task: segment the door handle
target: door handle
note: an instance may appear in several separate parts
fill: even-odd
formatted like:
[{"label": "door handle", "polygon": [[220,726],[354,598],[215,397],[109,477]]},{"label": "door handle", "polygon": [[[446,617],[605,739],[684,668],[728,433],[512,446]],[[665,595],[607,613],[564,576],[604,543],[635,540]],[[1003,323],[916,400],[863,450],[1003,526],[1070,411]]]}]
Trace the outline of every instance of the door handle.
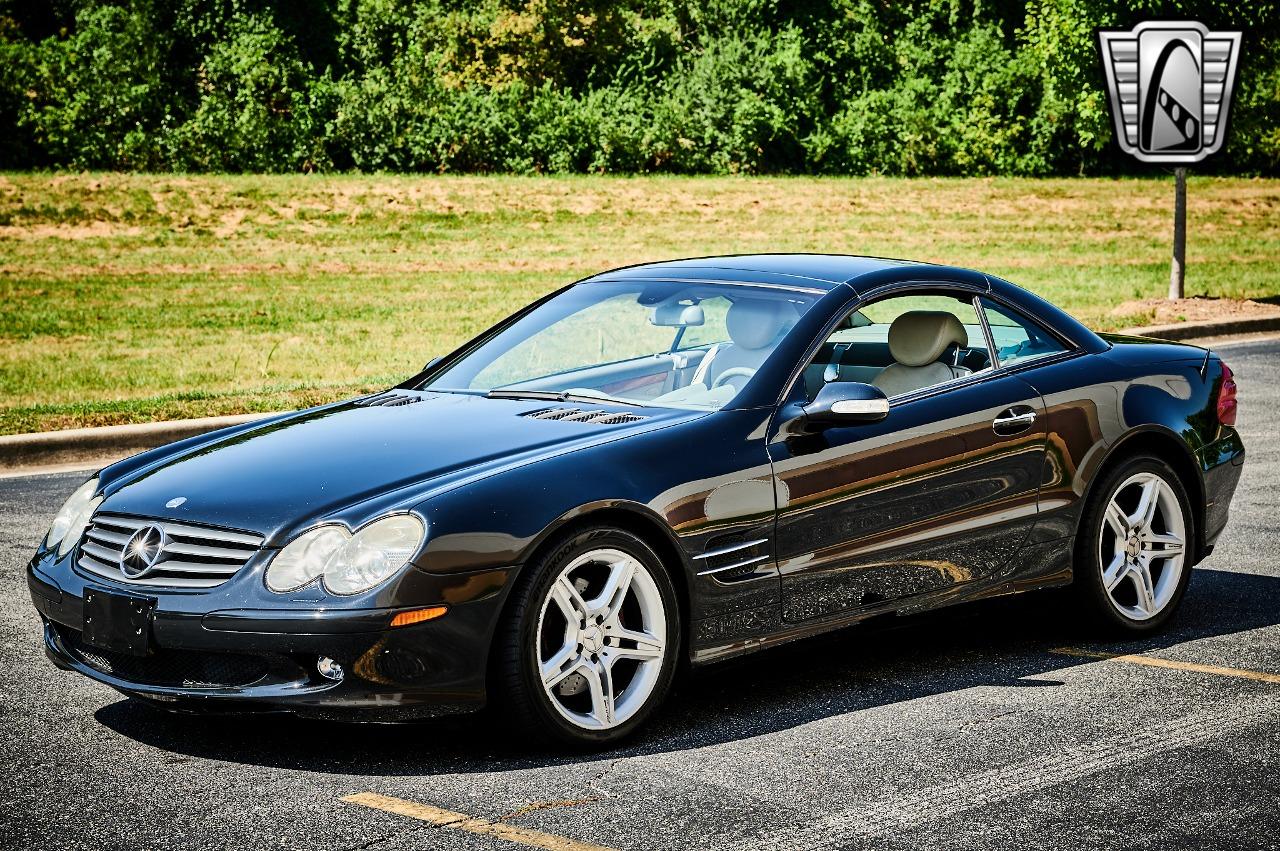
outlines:
[{"label": "door handle", "polygon": [[1014,409],[1010,409],[997,416],[992,424],[993,431],[1001,435],[1014,435],[1027,431],[1034,423],[1036,419],[1035,411],[1026,410],[1016,413]]}]

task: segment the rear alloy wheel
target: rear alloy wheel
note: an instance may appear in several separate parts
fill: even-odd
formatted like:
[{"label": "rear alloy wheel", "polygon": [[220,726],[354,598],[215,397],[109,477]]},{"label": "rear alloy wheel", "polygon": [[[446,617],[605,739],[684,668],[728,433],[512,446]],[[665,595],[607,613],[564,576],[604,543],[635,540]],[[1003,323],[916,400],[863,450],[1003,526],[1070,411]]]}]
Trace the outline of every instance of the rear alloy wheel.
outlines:
[{"label": "rear alloy wheel", "polygon": [[1099,489],[1099,497],[1088,513],[1085,539],[1092,549],[1086,561],[1087,576],[1077,578],[1077,585],[1103,621],[1129,632],[1143,632],[1155,629],[1172,614],[1189,581],[1192,522],[1185,491],[1175,474],[1158,458],[1142,458],[1129,462],[1110,474]]},{"label": "rear alloy wheel", "polygon": [[624,530],[599,528],[577,534],[539,563],[528,565],[537,571],[517,594],[514,629],[506,644],[506,703],[518,721],[540,733],[568,742],[601,744],[618,740],[637,727],[664,697],[672,677],[680,633],[672,583],[651,549],[639,538]]}]

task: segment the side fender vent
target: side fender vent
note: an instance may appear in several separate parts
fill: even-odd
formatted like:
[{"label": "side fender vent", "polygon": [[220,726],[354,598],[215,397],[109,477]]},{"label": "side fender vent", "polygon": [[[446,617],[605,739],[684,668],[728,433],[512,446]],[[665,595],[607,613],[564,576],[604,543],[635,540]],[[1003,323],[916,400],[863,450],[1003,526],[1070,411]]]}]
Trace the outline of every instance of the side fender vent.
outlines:
[{"label": "side fender vent", "polygon": [[586,410],[575,408],[546,408],[519,415],[527,418],[543,420],[554,420],[606,425],[631,423],[648,419],[648,417],[632,413]]},{"label": "side fender vent", "polygon": [[758,577],[762,571],[769,571],[772,559],[770,554],[769,539],[765,537],[748,539],[739,533],[708,540],[707,548],[703,553],[693,556],[698,576],[714,576],[717,581],[728,582]]},{"label": "side fender vent", "polygon": [[389,391],[383,393],[357,400],[354,404],[361,406],[370,407],[380,406],[385,407],[409,405],[422,401],[422,396],[412,394]]}]

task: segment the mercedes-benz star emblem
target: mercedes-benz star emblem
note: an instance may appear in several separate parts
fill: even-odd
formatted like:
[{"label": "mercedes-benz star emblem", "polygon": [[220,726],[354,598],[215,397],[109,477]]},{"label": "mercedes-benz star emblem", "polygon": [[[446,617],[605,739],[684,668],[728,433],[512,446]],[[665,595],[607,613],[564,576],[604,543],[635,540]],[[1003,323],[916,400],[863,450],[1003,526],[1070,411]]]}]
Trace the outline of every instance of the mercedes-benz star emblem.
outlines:
[{"label": "mercedes-benz star emblem", "polygon": [[124,576],[130,579],[142,578],[156,566],[167,543],[167,536],[159,526],[150,525],[138,529],[126,543],[120,555],[119,566]]}]

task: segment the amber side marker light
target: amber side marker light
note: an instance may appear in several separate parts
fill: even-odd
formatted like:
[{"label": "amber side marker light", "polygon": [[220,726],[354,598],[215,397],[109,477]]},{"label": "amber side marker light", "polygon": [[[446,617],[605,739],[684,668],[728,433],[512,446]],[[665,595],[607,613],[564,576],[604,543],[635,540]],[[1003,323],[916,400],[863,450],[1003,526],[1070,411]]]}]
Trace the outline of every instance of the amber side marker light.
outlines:
[{"label": "amber side marker light", "polygon": [[405,626],[432,620],[443,616],[449,610],[444,606],[436,606],[400,612],[395,615],[391,621],[390,626],[395,627]]}]

